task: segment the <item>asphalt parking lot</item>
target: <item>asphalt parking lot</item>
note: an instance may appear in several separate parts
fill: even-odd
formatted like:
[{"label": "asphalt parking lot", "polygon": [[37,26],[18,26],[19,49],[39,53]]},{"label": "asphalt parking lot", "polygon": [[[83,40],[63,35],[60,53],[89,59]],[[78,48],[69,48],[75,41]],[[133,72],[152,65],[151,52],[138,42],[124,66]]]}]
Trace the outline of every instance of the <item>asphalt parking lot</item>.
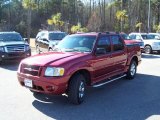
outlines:
[{"label": "asphalt parking lot", "polygon": [[89,88],[87,91],[87,96],[84,103],[78,106],[70,104],[65,96],[52,96],[40,94],[33,94],[27,89],[19,85],[16,75],[16,72],[18,68],[19,61],[9,62],[4,64],[0,66],[0,120],[51,120],[55,119],[60,120],[117,120],[143,120],[145,119],[160,120],[160,93],[160,55],[153,55],[155,54],[150,55],[142,54],[142,62],[140,66],[138,66],[137,76],[134,80],[130,80],[122,79],[99,88]]}]

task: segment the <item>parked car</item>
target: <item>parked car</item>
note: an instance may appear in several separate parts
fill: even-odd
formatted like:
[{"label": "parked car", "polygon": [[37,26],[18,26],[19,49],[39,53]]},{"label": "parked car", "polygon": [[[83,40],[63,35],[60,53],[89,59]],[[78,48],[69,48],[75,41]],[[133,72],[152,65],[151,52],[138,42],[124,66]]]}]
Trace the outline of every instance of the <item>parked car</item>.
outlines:
[{"label": "parked car", "polygon": [[37,53],[44,52],[52,51],[55,45],[57,45],[59,42],[60,41],[67,35],[65,32],[57,31],[42,31],[37,34],[35,43],[36,45],[36,49]]},{"label": "parked car", "polygon": [[8,60],[17,59],[21,58],[19,59],[25,58],[31,55],[31,50],[29,44],[24,41],[24,40],[19,33],[15,32],[0,32],[0,64],[3,61]]},{"label": "parked car", "polygon": [[144,42],[141,40],[131,39],[133,38],[128,35],[129,34],[124,33],[120,33],[121,36],[124,40],[126,44],[126,45],[133,44],[138,44],[140,47],[142,52],[144,49]]},{"label": "parked car", "polygon": [[160,40],[154,39],[153,39],[152,35],[145,33],[130,33],[129,35],[132,39],[143,40],[144,42],[144,52],[148,54],[150,54],[154,51],[158,51],[156,52],[160,53]]},{"label": "parked car", "polygon": [[131,45],[128,47],[121,38],[119,34],[93,33],[86,33],[82,34],[77,34],[69,35],[59,42],[59,44],[54,48],[54,52],[51,52],[33,56],[29,58],[25,59],[20,63],[17,75],[19,83],[23,86],[30,89],[32,92],[36,92],[48,94],[56,94],[61,95],[59,94],[67,93],[69,101],[75,104],[79,104],[84,101],[84,97],[86,93],[86,86],[99,87],[103,85],[119,79],[125,77],[129,79],[133,79],[135,77],[137,69],[137,65],[139,65],[141,61],[141,51],[139,45]]}]

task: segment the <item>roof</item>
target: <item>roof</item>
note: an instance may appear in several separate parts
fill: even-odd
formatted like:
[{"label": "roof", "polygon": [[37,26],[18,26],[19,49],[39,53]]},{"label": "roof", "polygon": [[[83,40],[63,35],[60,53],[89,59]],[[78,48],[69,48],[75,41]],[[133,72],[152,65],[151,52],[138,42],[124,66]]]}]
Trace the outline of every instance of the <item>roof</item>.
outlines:
[{"label": "roof", "polygon": [[64,33],[66,32],[58,31],[53,31],[41,30],[43,31],[39,31],[41,32],[54,33]]},{"label": "roof", "polygon": [[119,35],[119,33],[117,32],[89,32],[87,33],[81,33],[71,34],[74,35],[86,35],[91,36],[100,34],[103,35]]},{"label": "roof", "polygon": [[5,31],[7,32],[0,32],[0,34],[9,34],[13,33],[16,34],[20,34],[18,32],[12,31],[7,31],[9,32]]},{"label": "roof", "polygon": [[146,33],[141,33],[137,32],[133,32],[129,34],[148,34]]}]

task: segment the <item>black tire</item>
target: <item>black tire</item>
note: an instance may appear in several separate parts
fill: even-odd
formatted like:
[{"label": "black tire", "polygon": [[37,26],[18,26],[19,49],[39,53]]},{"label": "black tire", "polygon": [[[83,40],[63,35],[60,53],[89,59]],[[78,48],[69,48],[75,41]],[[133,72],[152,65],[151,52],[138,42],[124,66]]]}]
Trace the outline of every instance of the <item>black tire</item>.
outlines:
[{"label": "black tire", "polygon": [[40,54],[40,49],[38,45],[36,45],[36,53],[39,54]]},{"label": "black tire", "polygon": [[86,83],[85,78],[84,76],[80,74],[77,74],[73,76],[70,81],[68,91],[68,98],[71,103],[76,104],[81,104],[84,100],[85,95]]},{"label": "black tire", "polygon": [[51,48],[49,48],[48,51],[49,52],[53,51],[53,49]]},{"label": "black tire", "polygon": [[147,54],[151,54],[152,53],[152,49],[151,46],[147,45],[146,47],[145,45],[144,52]]},{"label": "black tire", "polygon": [[134,78],[136,74],[137,68],[137,64],[133,59],[130,64],[129,69],[128,69],[126,78],[129,79],[134,79]]}]

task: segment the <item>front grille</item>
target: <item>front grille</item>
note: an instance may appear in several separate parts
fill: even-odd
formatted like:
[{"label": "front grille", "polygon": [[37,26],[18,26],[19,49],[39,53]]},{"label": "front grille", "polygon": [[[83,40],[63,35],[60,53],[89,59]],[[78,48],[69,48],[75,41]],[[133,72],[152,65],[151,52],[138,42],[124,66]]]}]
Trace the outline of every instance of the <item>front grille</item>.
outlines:
[{"label": "front grille", "polygon": [[9,52],[24,52],[25,50],[25,45],[7,45],[6,47],[6,51]]},{"label": "front grille", "polygon": [[40,66],[31,65],[23,64],[21,66],[21,72],[25,74],[28,74],[34,76],[40,76],[41,68]]}]

